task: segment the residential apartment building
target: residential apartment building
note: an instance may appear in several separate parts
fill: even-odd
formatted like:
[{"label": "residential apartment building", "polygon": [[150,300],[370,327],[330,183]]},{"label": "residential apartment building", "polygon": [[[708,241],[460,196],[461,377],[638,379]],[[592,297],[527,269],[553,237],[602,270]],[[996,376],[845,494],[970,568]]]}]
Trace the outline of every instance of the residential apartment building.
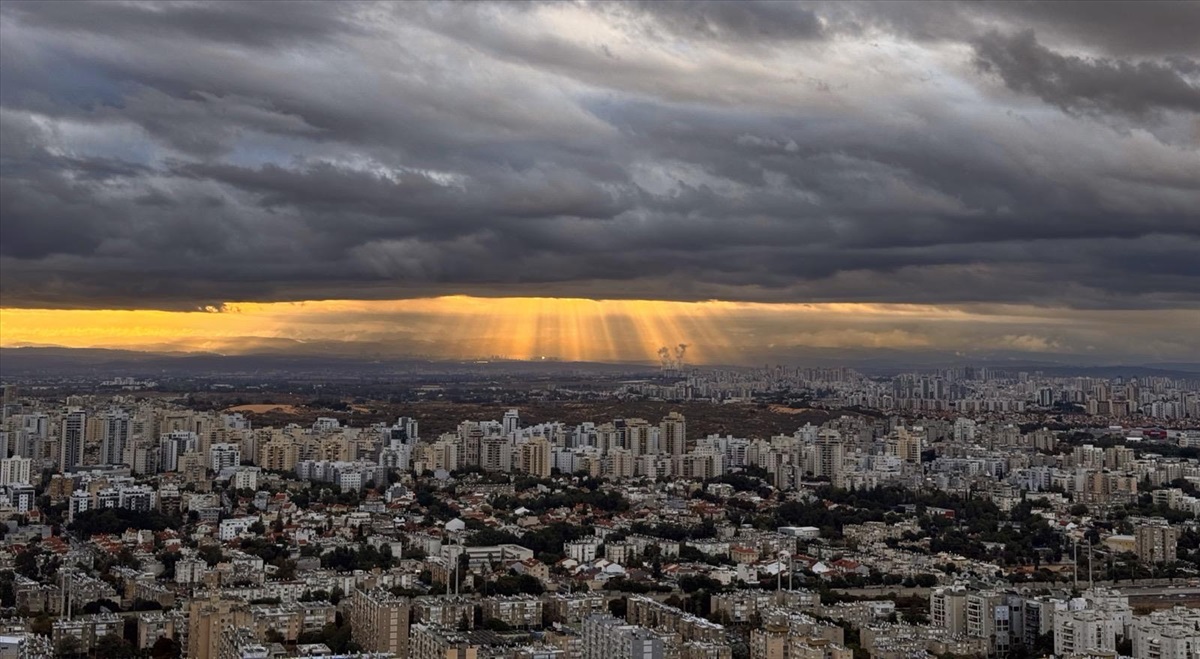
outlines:
[{"label": "residential apartment building", "polygon": [[366,652],[389,652],[403,657],[408,655],[410,609],[410,599],[394,596],[382,589],[364,590],[360,588],[354,591],[349,608],[349,619],[351,623],[353,640]]}]

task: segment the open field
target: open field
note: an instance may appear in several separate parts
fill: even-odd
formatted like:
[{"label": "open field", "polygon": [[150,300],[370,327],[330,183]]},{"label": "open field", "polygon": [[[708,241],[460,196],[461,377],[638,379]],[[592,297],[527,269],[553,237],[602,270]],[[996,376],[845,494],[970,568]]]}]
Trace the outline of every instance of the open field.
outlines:
[{"label": "open field", "polygon": [[292,404],[246,404],[232,407],[225,409],[224,412],[238,413],[261,414],[275,413],[280,414],[299,414],[304,412]]}]

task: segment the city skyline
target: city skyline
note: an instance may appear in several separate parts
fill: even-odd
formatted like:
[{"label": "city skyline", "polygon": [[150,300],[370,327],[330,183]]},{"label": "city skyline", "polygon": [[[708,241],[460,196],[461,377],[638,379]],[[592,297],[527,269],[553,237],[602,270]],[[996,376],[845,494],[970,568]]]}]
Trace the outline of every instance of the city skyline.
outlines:
[{"label": "city skyline", "polygon": [[1200,5],[1193,3],[630,3],[466,4],[296,3],[283,13],[265,4],[6,3],[0,10],[0,346],[42,345],[244,353],[318,345],[360,354],[654,362],[658,347],[686,344],[693,363],[755,363],[822,350],[1061,356],[1096,364],[1200,360],[1200,77]]}]

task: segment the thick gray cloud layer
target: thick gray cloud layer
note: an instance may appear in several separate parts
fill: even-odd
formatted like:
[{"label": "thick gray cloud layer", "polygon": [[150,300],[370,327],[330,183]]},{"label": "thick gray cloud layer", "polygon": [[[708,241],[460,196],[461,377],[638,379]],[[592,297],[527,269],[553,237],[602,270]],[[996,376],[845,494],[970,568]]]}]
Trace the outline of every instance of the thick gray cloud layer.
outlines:
[{"label": "thick gray cloud layer", "polygon": [[1195,308],[1200,302],[1200,45],[1200,3],[681,3],[511,4],[189,3],[163,4],[5,2],[0,9],[0,289],[5,306],[197,308],[229,301],[407,297],[446,293],[803,301],[1008,302],[1105,308]]}]

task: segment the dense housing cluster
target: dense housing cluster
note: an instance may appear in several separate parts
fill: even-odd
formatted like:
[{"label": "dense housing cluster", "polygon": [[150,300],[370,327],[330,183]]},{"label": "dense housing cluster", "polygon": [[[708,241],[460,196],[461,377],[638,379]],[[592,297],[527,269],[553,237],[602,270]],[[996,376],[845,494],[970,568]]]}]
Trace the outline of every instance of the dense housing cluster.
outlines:
[{"label": "dense housing cluster", "polygon": [[[501,409],[497,419],[441,423],[449,431],[423,434],[421,401],[394,421],[357,423],[350,402],[337,413],[296,411],[290,422],[258,424],[256,408],[200,409],[191,396],[153,395],[154,384],[112,392],[112,385],[63,397],[6,386],[0,435],[1,606],[5,607],[0,645],[22,656],[133,654],[248,659],[329,655],[429,659],[835,659],[960,655],[1189,657],[1200,644],[1200,617],[1188,605],[1200,600],[1199,429],[1165,405],[1194,405],[1187,382],[1094,382],[1045,394],[1045,381],[1032,377],[898,376],[885,385],[894,403],[876,406],[848,391],[867,382],[850,370],[797,371],[824,421],[797,423],[790,432],[698,434],[671,400],[661,400],[660,416],[525,422],[519,408]],[[709,400],[711,415],[789,410],[792,385],[758,383],[755,394]],[[1028,399],[1011,412],[960,405],[977,386]],[[1062,404],[1095,407],[1097,393],[1125,404],[1119,421]],[[675,385],[701,390],[725,376],[682,374]],[[612,393],[655,399],[645,383],[623,383]]]}]

